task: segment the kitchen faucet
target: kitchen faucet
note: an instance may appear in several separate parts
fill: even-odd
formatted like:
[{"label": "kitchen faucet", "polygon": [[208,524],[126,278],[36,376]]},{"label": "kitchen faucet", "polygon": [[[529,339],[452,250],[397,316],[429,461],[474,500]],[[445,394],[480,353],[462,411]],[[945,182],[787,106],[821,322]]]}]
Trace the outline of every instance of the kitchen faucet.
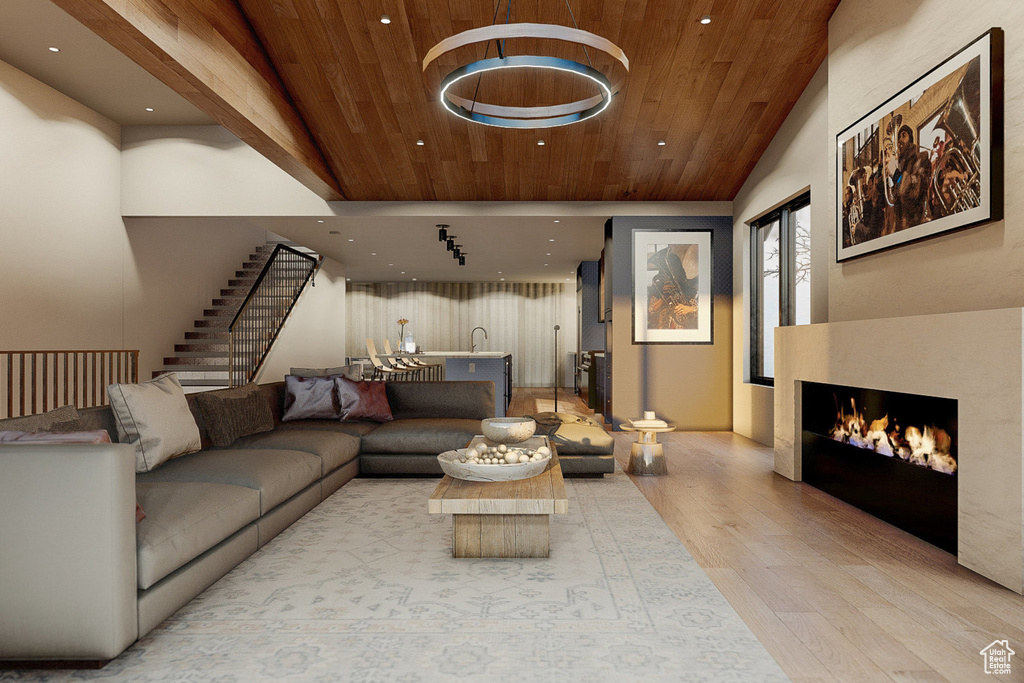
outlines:
[{"label": "kitchen faucet", "polygon": [[471,353],[476,351],[475,350],[474,336],[476,330],[482,330],[485,336],[485,340],[488,339],[488,334],[485,328],[480,326],[476,326],[471,332]]}]

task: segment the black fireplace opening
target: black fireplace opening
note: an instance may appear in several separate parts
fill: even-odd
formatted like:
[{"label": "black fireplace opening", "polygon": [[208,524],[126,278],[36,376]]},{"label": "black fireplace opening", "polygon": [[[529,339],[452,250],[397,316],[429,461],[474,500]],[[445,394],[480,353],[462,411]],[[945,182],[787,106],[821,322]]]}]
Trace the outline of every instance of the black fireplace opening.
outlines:
[{"label": "black fireplace opening", "polygon": [[809,382],[802,382],[802,477],[805,482],[953,554],[957,553],[957,401],[953,399]]}]

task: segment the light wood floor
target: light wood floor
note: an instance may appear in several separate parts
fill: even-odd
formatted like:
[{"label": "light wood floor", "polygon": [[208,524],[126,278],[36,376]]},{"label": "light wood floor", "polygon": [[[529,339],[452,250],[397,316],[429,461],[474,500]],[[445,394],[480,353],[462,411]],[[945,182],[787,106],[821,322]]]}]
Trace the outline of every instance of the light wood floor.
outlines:
[{"label": "light wood floor", "polygon": [[[795,681],[978,681],[996,678],[984,674],[980,650],[996,639],[1007,639],[1018,655],[1012,659],[1013,674],[998,679],[1024,681],[1024,598],[958,565],[953,556],[888,525],[805,484],[792,482],[772,472],[773,456],[770,449],[731,432],[661,434],[670,474],[632,479],[782,668]],[[511,415],[537,412],[553,401],[552,389],[514,389]],[[559,395],[559,411],[592,414],[569,392]],[[627,464],[631,434],[616,432],[616,457],[621,467]]]}]

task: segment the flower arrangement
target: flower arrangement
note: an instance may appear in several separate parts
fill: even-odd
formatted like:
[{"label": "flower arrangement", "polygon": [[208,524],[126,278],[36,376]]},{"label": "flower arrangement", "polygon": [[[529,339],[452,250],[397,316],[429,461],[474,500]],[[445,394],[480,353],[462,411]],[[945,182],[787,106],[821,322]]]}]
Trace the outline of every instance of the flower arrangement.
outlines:
[{"label": "flower arrangement", "polygon": [[401,351],[403,342],[405,337],[404,332],[404,328],[406,324],[408,324],[409,320],[404,318],[400,318],[397,322],[400,326],[400,331],[398,347]]}]

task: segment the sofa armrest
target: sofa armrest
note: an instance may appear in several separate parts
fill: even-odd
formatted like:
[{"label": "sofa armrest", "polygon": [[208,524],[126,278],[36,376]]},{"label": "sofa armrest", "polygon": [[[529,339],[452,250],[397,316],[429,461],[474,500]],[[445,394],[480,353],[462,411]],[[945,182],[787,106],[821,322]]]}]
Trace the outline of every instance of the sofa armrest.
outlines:
[{"label": "sofa armrest", "polygon": [[134,448],[125,444],[10,445],[0,446],[0,638],[0,659],[106,660],[115,657],[137,638],[135,500]]}]

